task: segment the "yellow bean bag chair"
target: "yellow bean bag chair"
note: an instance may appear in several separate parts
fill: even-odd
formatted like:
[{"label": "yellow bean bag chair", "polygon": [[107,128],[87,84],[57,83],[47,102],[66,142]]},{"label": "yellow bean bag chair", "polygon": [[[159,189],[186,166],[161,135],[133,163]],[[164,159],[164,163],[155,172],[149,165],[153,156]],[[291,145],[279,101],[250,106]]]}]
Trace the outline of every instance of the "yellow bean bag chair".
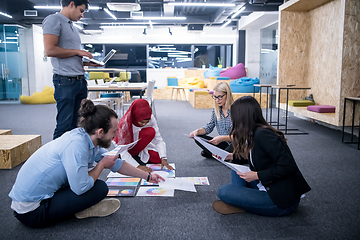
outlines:
[{"label": "yellow bean bag chair", "polygon": [[36,92],[34,93],[30,96],[21,95],[20,98],[20,102],[23,104],[47,104],[56,103],[55,99],[54,98],[54,88],[47,86],[46,85],[42,92]]},{"label": "yellow bean bag chair", "polygon": [[182,87],[191,89],[196,88],[204,88],[205,85],[203,80],[200,79],[196,77],[188,77],[181,80],[178,85]]}]

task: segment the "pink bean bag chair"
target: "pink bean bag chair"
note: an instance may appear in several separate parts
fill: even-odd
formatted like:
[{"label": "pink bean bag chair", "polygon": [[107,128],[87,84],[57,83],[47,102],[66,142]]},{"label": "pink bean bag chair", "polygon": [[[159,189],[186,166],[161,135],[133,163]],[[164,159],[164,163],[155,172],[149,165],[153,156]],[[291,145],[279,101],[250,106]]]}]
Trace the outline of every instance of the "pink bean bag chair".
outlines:
[{"label": "pink bean bag chair", "polygon": [[243,63],[240,63],[235,66],[221,71],[220,73],[220,77],[229,77],[231,79],[238,79],[246,76],[246,72],[245,67]]}]

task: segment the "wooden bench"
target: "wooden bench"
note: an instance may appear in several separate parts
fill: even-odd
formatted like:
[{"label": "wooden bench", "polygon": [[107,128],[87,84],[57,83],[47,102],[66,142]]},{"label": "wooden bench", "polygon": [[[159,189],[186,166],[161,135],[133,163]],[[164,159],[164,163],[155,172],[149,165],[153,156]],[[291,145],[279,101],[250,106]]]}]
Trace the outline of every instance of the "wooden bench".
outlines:
[{"label": "wooden bench", "polygon": [[11,130],[0,130],[0,135],[12,135],[12,134]]},{"label": "wooden bench", "polygon": [[35,151],[41,147],[41,135],[0,135],[0,169],[10,169],[27,160]]}]

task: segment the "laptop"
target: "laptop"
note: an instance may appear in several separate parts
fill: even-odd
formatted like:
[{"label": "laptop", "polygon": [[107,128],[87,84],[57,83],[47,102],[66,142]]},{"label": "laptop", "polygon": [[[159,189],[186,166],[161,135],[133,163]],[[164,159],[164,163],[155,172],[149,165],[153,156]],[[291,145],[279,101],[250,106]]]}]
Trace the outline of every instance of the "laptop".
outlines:
[{"label": "laptop", "polygon": [[111,59],[116,52],[115,48],[114,50],[113,48],[103,59],[102,61],[94,60],[96,59],[91,59],[87,57],[82,57],[85,59],[86,59],[91,62],[104,66],[108,61],[109,60]]}]

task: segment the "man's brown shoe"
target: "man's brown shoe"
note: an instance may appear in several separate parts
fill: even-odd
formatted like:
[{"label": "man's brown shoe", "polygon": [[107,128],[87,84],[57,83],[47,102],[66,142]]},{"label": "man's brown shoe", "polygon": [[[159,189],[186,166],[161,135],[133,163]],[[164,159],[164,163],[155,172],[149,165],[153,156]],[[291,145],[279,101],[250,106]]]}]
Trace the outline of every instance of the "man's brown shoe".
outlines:
[{"label": "man's brown shoe", "polygon": [[115,212],[119,209],[121,204],[119,200],[114,198],[106,198],[89,208],[75,214],[76,218],[81,219],[91,217],[104,217],[109,215]]},{"label": "man's brown shoe", "polygon": [[215,200],[212,205],[214,210],[220,213],[225,215],[232,214],[242,213],[246,212],[246,211],[242,209],[225,203],[219,200]]}]

